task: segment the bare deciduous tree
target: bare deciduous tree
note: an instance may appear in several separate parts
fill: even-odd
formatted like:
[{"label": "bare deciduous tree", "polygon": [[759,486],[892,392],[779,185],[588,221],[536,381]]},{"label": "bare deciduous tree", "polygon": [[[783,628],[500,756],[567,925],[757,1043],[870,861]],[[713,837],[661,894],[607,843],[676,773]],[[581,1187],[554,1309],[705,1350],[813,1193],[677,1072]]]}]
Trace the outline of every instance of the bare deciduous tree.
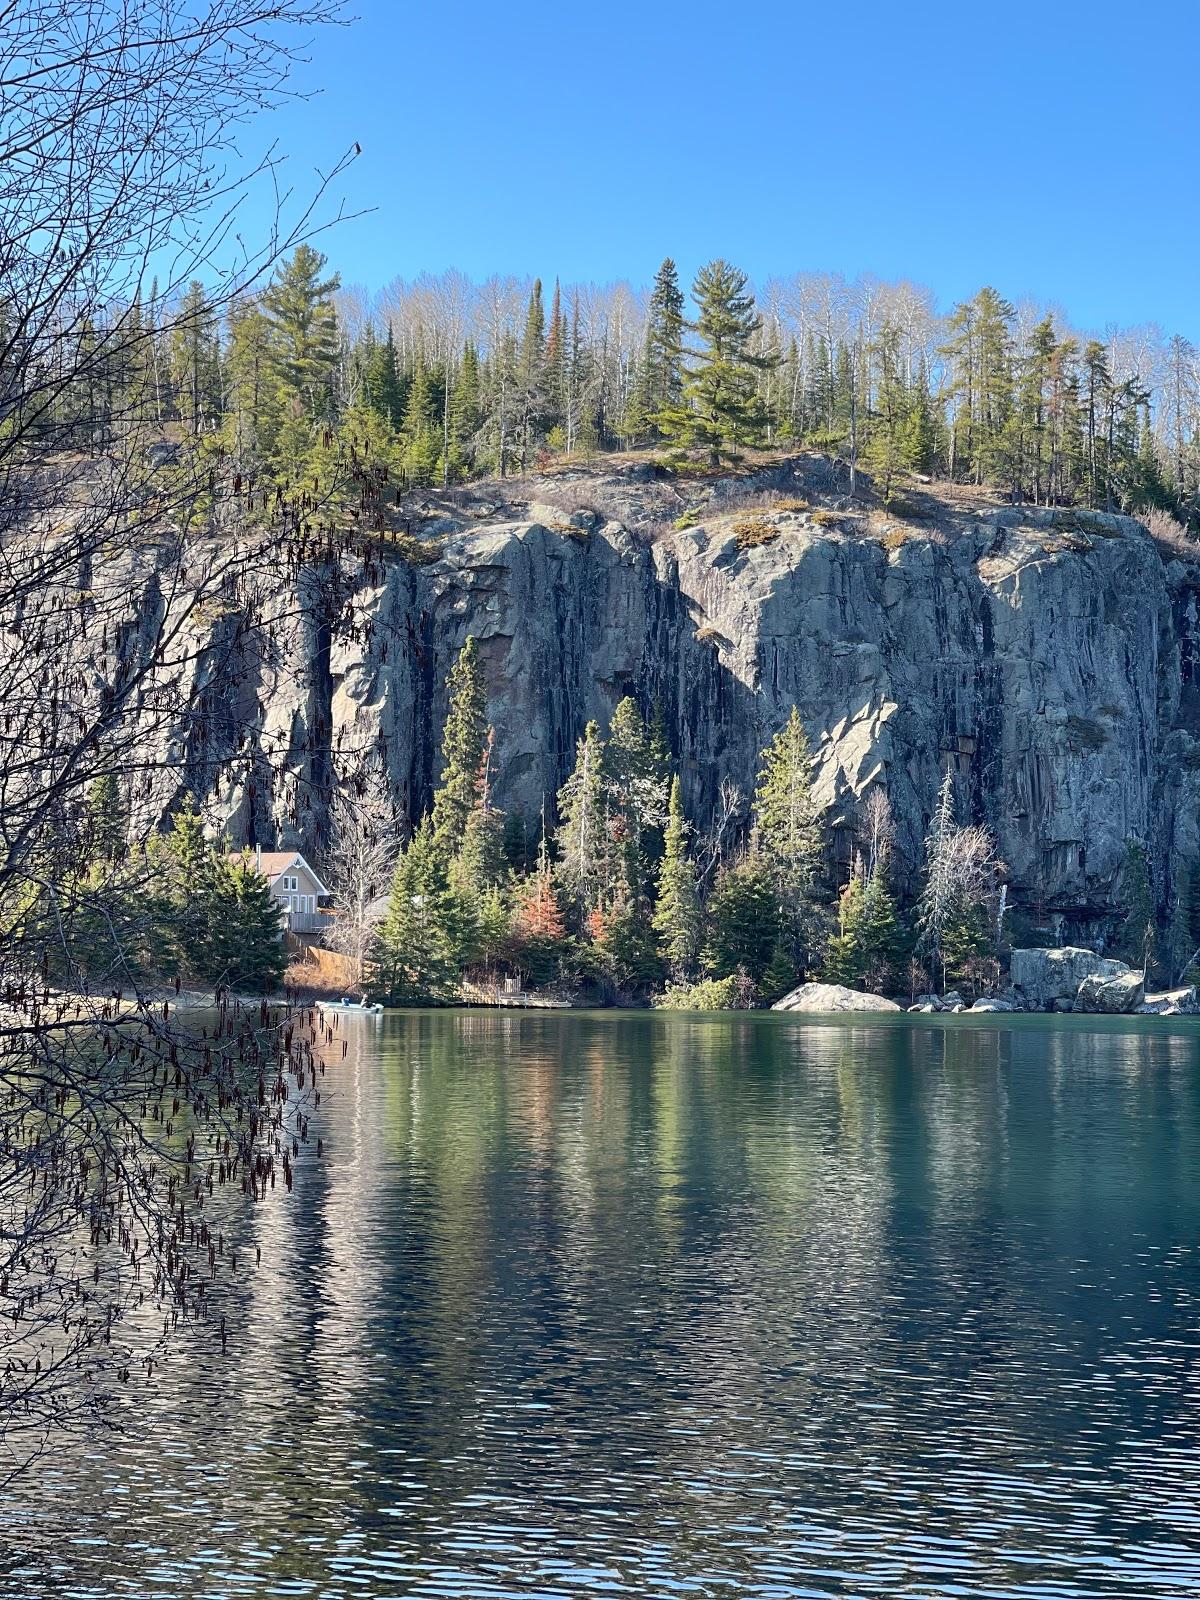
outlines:
[{"label": "bare deciduous tree", "polygon": [[[162,0],[29,0],[0,7],[0,409],[0,1047],[0,1324],[7,1330],[0,1370],[0,1478],[28,1463],[54,1428],[107,1415],[119,1387],[153,1371],[158,1329],[205,1318],[211,1277],[237,1264],[219,1223],[221,1192],[256,1198],[283,1177],[306,1127],[318,1034],[267,1006],[230,1003],[197,1026],[181,1026],[174,1004],[147,981],[148,912],[162,872],[154,834],[163,809],[193,774],[207,790],[244,759],[215,740],[217,684],[236,685],[252,635],[269,621],[255,573],[268,546],[280,561],[282,528],[254,538],[220,529],[220,470],[197,441],[164,441],[153,397],[157,338],[186,284],[207,266],[207,315],[236,296],[317,225],[311,205],[289,224],[285,200],[256,248],[238,239],[239,208],[258,180],[278,180],[273,153],[247,171],[238,158],[239,131],[254,114],[284,96],[303,32],[336,19],[337,0],[206,0],[184,9]],[[230,619],[217,637],[204,619],[216,607]]]},{"label": "bare deciduous tree", "polygon": [[395,808],[384,777],[372,771],[358,783],[350,782],[340,786],[333,800],[331,838],[326,860],[326,877],[338,910],[326,942],[352,962],[355,982],[361,984],[386,909],[389,884],[398,854],[398,835]]}]

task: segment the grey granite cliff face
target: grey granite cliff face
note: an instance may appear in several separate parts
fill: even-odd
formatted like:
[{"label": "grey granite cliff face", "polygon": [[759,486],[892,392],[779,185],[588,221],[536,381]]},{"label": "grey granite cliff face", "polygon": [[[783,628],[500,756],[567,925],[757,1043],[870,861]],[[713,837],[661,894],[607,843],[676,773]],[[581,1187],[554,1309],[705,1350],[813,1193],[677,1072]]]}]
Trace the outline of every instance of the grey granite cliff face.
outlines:
[{"label": "grey granite cliff face", "polygon": [[[224,734],[205,759],[240,754],[211,797],[233,834],[267,844],[318,840],[331,766],[371,747],[383,755],[398,799],[411,817],[426,803],[436,772],[446,674],[468,634],[480,641],[498,757],[495,797],[499,806],[534,818],[568,772],[576,740],[589,717],[604,723],[623,694],[663,710],[693,816],[703,823],[725,776],[749,795],[760,748],[797,703],[808,726],[835,859],[849,860],[861,799],[873,785],[885,786],[896,813],[901,870],[914,873],[942,772],[954,765],[966,813],[991,825],[1010,873],[1013,900],[1081,932],[1110,908],[1127,837],[1147,841],[1161,876],[1200,853],[1200,631],[1195,574],[1163,556],[1138,522],[1115,516],[1013,508],[961,516],[949,531],[768,508],[769,541],[744,549],[717,500],[694,527],[646,536],[600,514],[532,505],[515,521],[486,514],[445,538],[440,558],[422,567],[397,558],[306,575],[256,633],[236,688],[215,686]],[[190,745],[180,749],[197,789],[208,787]],[[340,588],[341,609],[327,601],[331,576]]]}]

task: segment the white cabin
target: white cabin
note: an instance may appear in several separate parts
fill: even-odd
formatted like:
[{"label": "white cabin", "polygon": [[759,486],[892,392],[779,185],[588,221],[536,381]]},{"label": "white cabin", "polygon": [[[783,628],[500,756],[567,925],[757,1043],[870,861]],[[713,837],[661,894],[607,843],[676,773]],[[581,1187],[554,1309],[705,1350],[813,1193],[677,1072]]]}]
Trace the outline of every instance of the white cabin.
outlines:
[{"label": "white cabin", "polygon": [[318,933],[327,928],[332,920],[330,913],[322,907],[321,902],[330,900],[330,891],[299,851],[267,851],[257,848],[230,852],[232,858],[253,862],[256,869],[268,882],[273,897],[281,907],[281,924],[285,930],[294,933]]}]

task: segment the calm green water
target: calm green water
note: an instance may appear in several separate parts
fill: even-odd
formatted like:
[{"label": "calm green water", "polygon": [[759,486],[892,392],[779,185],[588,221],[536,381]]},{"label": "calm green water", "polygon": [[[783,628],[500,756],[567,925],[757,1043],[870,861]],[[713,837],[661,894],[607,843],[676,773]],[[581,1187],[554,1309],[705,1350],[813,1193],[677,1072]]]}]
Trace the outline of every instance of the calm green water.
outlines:
[{"label": "calm green water", "polygon": [[452,1013],[343,1020],[351,1047],[331,1065],[322,1110],[325,1159],[303,1156],[295,1194],[278,1192],[243,1223],[264,1259],[229,1304],[230,1352],[185,1350],[134,1397],[122,1437],[67,1448],[9,1497],[0,1522],[2,1596],[467,1596],[1188,1595],[1200,1593],[1200,1037],[1197,1025],[1056,1019],[807,1023],[795,1018]]}]

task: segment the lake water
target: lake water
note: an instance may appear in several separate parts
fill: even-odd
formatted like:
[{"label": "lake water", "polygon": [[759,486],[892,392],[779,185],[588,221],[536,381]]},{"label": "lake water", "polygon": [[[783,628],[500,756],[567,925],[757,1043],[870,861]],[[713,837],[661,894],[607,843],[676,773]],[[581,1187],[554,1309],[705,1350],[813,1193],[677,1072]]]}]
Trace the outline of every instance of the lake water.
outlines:
[{"label": "lake water", "polygon": [[319,1118],[326,1152],[302,1151],[294,1194],[277,1191],[243,1223],[264,1257],[230,1299],[227,1356],[207,1330],[131,1394],[123,1434],[65,1447],[8,1495],[0,1514],[2,1597],[446,1596],[1167,1596],[1200,1594],[1200,1026],[1082,1019],[877,1019],[456,1012],[342,1020],[349,1051],[331,1062]]}]

